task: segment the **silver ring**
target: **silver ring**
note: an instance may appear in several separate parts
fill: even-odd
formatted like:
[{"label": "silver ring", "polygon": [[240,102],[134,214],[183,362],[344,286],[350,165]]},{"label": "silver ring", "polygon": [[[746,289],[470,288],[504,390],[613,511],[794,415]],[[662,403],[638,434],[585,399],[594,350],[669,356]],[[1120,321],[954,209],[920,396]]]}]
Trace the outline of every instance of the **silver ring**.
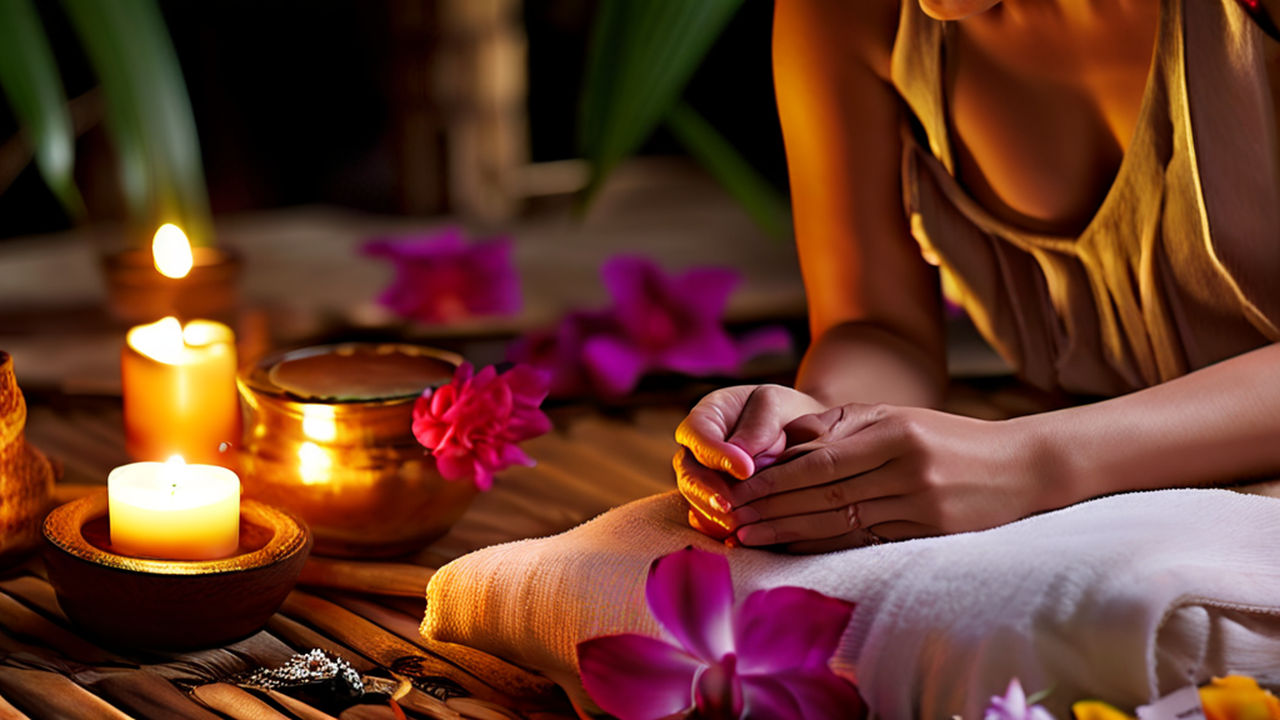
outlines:
[{"label": "silver ring", "polygon": [[889,540],[881,536],[872,530],[868,528],[863,530],[868,540],[867,545],[879,545],[890,541]]}]

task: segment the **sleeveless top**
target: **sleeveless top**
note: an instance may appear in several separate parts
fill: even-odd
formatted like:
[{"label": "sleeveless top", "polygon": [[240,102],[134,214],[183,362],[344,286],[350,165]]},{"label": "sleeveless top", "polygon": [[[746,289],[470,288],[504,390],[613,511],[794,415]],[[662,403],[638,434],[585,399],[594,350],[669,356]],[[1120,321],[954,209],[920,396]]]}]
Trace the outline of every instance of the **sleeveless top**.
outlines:
[{"label": "sleeveless top", "polygon": [[944,70],[950,25],[924,15],[916,0],[904,0],[891,60],[892,81],[911,111],[903,129],[903,195],[911,231],[927,260],[939,266],[946,295],[966,310],[981,333],[1024,379],[1039,387],[1082,394],[1111,396],[1153,385],[1280,339],[1280,174],[1276,166],[1277,126],[1265,60],[1268,39],[1235,0],[1162,0],[1152,63],[1136,128],[1109,192],[1079,237],[1038,235],[1012,226],[982,209],[956,180],[944,95]]}]

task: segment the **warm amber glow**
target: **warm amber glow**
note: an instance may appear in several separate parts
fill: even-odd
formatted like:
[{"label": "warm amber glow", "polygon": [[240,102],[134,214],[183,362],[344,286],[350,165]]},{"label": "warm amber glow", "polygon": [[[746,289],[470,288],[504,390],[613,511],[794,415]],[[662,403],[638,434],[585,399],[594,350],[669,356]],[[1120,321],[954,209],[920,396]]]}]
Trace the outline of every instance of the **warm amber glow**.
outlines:
[{"label": "warm amber glow", "polygon": [[322,448],[313,442],[308,441],[303,443],[298,447],[299,473],[302,482],[307,485],[318,484],[328,481],[332,463],[330,455]]},{"label": "warm amber glow", "polygon": [[155,267],[164,276],[176,279],[185,277],[190,271],[194,263],[193,255],[190,243],[184,232],[174,224],[164,224],[155,232],[152,248]]},{"label": "warm amber glow", "polygon": [[303,415],[302,428],[304,435],[311,440],[324,443],[330,443],[336,439],[337,433],[334,407],[330,405],[310,404],[303,407]]}]

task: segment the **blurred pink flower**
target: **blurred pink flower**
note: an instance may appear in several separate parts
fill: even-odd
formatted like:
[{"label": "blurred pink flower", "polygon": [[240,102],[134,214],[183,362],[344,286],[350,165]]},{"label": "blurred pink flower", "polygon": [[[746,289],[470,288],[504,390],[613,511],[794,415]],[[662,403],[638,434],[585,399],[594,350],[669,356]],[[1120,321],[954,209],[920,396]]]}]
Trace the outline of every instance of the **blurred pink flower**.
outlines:
[{"label": "blurred pink flower", "polygon": [[614,301],[612,312],[615,322],[611,332],[595,334],[584,339],[582,351],[583,362],[595,385],[608,395],[622,395],[632,390],[643,373],[653,370],[669,370],[696,376],[737,370],[739,355],[732,339],[723,327],[722,316],[730,293],[740,280],[738,272],[724,268],[694,268],[677,275],[668,275],[652,260],[635,256],[618,256],[607,261],[602,268],[602,278]]},{"label": "blurred pink flower", "polygon": [[514,362],[527,364],[546,371],[550,378],[550,395],[557,397],[567,397],[585,394],[591,391],[592,386],[582,359],[582,349],[585,338],[593,335],[612,332],[615,322],[609,313],[571,312],[566,315],[554,329],[530,333],[516,340],[508,352],[508,359]]},{"label": "blurred pink flower", "polygon": [[983,720],[1054,720],[1053,716],[1042,706],[1029,703],[1019,680],[1015,677],[1010,681],[1004,696],[992,696],[983,716]]},{"label": "blurred pink flower", "polygon": [[644,589],[650,610],[675,643],[632,633],[594,638],[577,644],[577,653],[584,689],[601,708],[623,720],[652,720],[690,713],[699,718],[803,718],[807,720],[861,718],[866,708],[854,685],[834,674],[827,665],[852,615],[853,604],[803,588],[784,587],[754,592],[735,612],[729,564],[721,555],[688,547],[654,561]]},{"label": "blurred pink flower", "polygon": [[545,373],[530,367],[518,365],[500,374],[491,365],[476,373],[468,362],[458,366],[453,382],[435,389],[428,388],[414,404],[412,431],[419,442],[430,451],[442,476],[450,480],[472,480],[481,491],[491,489],[494,474],[512,465],[534,466],[535,462],[518,447],[517,443],[542,435],[551,429],[551,420],[538,408],[548,392],[548,379]]},{"label": "blurred pink flower", "polygon": [[552,395],[573,395],[593,389],[606,396],[622,396],[633,390],[643,374],[654,371],[669,371],[698,376],[736,372],[747,359],[765,352],[790,351],[790,339],[782,328],[766,328],[751,334],[740,343],[734,340],[723,327],[722,318],[729,294],[741,278],[733,269],[709,267],[691,269],[679,274],[667,274],[652,260],[634,256],[618,256],[607,261],[602,268],[603,281],[614,303],[606,312],[568,314],[555,330],[528,335],[511,348],[510,358],[548,369],[553,374]]},{"label": "blurred pink flower", "polygon": [[399,237],[377,238],[365,243],[360,250],[365,254],[390,260],[395,266],[395,277],[377,301],[402,317],[424,323],[445,323],[473,316],[515,314],[522,308],[518,274],[511,260],[511,242],[509,238],[497,238],[468,245],[460,228],[449,228],[433,234]]}]

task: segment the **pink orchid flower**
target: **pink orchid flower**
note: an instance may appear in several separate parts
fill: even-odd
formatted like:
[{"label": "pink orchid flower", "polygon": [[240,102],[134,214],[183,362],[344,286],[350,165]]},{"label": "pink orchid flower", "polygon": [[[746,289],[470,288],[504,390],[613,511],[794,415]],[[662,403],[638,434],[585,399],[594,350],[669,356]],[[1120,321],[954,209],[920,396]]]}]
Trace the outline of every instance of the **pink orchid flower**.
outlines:
[{"label": "pink orchid flower", "polygon": [[1054,720],[1053,716],[1042,706],[1035,704],[1029,704],[1027,698],[1019,680],[1015,677],[1010,681],[1004,696],[992,696],[983,716],[983,720]]},{"label": "pink orchid flower", "polygon": [[584,688],[598,706],[622,720],[651,720],[671,717],[736,718],[860,718],[866,709],[855,687],[829,670],[828,663],[851,617],[854,604],[803,588],[785,587],[757,591],[735,610],[729,566],[724,556],[690,547],[654,561],[645,588],[649,609],[675,642],[630,633],[600,637],[578,643],[577,652]]},{"label": "pink orchid flower", "polygon": [[522,308],[518,274],[511,260],[511,242],[509,238],[499,238],[468,245],[460,228],[449,228],[437,233],[417,236],[373,239],[363,245],[363,254],[390,260],[395,265],[395,278],[379,298],[380,303],[402,317],[424,323],[445,323],[474,316],[515,314]]},{"label": "pink orchid flower", "polygon": [[642,374],[651,370],[669,370],[696,376],[736,370],[740,362],[736,346],[724,328],[721,319],[730,293],[741,277],[735,271],[723,268],[695,268],[677,275],[668,275],[652,260],[634,256],[619,256],[608,261],[602,268],[602,278],[615,303],[612,313],[617,322],[614,331],[587,338],[583,345],[583,361],[596,386],[609,395],[622,395],[632,390]]},{"label": "pink orchid flower", "polygon": [[670,275],[648,258],[618,255],[602,266],[602,278],[613,299],[613,306],[602,312],[576,312],[568,314],[554,331],[530,334],[512,347],[509,358],[536,365],[553,373],[552,394],[559,396],[580,394],[593,389],[605,397],[620,397],[632,391],[645,373],[665,370],[695,376],[736,373],[745,361],[763,353],[791,351],[790,336],[780,327],[765,327],[736,342],[724,328],[722,318],[730,293],[741,277],[733,269],[712,267],[696,268]]},{"label": "pink orchid flower", "polygon": [[470,364],[464,363],[458,367],[452,382],[435,389],[427,388],[414,404],[412,431],[419,442],[429,450],[441,475],[448,480],[472,480],[481,491],[491,489],[495,473],[513,465],[533,466],[536,462],[518,447],[518,443],[546,433],[551,429],[551,420],[538,408],[548,392],[548,377],[532,367],[518,365],[500,374],[490,365],[476,374]]}]

